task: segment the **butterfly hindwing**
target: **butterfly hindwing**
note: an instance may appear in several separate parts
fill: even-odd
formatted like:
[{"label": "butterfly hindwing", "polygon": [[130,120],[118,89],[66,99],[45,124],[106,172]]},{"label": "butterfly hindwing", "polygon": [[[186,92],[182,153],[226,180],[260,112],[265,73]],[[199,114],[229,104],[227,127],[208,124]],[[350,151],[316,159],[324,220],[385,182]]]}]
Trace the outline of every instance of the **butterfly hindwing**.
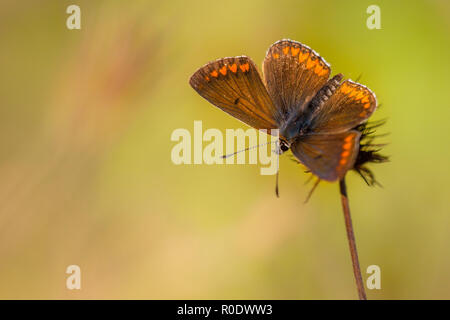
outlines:
[{"label": "butterfly hindwing", "polygon": [[312,131],[320,133],[334,133],[347,131],[367,120],[376,109],[377,105],[375,94],[369,89],[362,85],[349,80],[344,80],[330,98],[323,103],[314,113],[312,117]]},{"label": "butterfly hindwing", "polygon": [[278,121],[280,117],[278,111],[275,107],[263,83],[260,75],[255,65],[251,59],[244,56],[239,57],[225,58],[210,63],[204,66],[195,72],[190,79],[190,85],[203,97],[214,105],[241,121],[257,129],[274,129],[279,127]]},{"label": "butterfly hindwing", "polygon": [[263,69],[264,77],[268,92],[274,103],[281,111],[286,121],[290,115],[304,111],[309,102],[323,85],[327,82],[331,71],[330,67],[326,61],[310,48],[298,42],[290,40],[280,40],[272,45],[268,50],[263,65]]},{"label": "butterfly hindwing", "polygon": [[314,134],[303,136],[295,141],[290,147],[295,157],[313,173],[321,179],[329,181],[334,181],[342,178],[348,170],[352,168],[357,156],[359,140],[361,133],[353,130],[348,132],[333,134]]}]

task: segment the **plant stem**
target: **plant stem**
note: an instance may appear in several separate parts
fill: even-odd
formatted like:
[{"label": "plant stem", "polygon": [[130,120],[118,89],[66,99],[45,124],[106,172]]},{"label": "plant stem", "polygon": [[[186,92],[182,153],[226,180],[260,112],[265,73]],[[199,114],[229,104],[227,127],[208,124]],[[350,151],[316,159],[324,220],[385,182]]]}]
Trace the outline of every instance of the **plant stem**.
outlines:
[{"label": "plant stem", "polygon": [[354,235],[350,211],[346,185],[344,176],[339,183],[340,189],[341,199],[344,215],[347,234],[351,256],[354,274],[356,282],[359,298],[361,300],[367,300],[360,268],[357,251],[355,237]]}]

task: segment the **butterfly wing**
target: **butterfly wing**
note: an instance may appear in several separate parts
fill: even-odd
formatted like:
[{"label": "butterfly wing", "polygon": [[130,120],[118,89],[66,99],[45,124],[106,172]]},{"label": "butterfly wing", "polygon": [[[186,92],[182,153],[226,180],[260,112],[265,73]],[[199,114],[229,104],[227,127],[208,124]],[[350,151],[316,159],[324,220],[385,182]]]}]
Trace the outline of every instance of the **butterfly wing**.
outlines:
[{"label": "butterfly wing", "polygon": [[376,109],[377,103],[375,94],[369,89],[362,85],[349,80],[344,80],[330,98],[323,103],[314,113],[312,117],[312,131],[319,133],[335,133],[347,131],[357,126],[369,118]]},{"label": "butterfly wing", "polygon": [[359,139],[361,134],[357,131],[353,131],[335,134],[315,134],[303,136],[295,141],[291,146],[291,150],[296,158],[307,167],[310,171],[321,179],[329,181],[334,181],[342,178],[348,170],[352,168],[357,156]]},{"label": "butterfly wing", "polygon": [[290,40],[280,40],[272,45],[268,50],[263,65],[263,70],[266,86],[270,96],[277,107],[281,110],[284,120],[287,121],[289,116],[304,111],[309,101],[313,98],[320,88],[324,86],[328,79],[331,71],[330,67],[326,61],[310,48],[298,42]]},{"label": "butterfly wing", "polygon": [[211,103],[239,120],[257,129],[275,129],[279,127],[279,113],[268,94],[260,75],[255,65],[251,59],[244,56],[239,57],[225,58],[207,64],[195,72],[190,79],[190,85],[203,97]]}]

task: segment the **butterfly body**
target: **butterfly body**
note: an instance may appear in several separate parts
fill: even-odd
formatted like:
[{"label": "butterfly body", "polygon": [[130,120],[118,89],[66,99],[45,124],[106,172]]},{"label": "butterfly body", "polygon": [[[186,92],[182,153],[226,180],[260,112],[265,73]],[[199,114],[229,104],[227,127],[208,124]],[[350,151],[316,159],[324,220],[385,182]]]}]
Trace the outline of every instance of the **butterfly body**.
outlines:
[{"label": "butterfly body", "polygon": [[352,129],[365,121],[376,110],[376,97],[367,87],[349,80],[342,81],[344,75],[338,74],[329,79],[331,69],[328,63],[313,50],[298,42],[290,40],[280,40],[272,45],[267,52],[263,65],[263,79],[256,66],[250,58],[244,56],[220,59],[207,64],[194,73],[190,80],[191,86],[203,97],[214,105],[245,123],[257,129],[278,129],[280,134],[279,154],[291,149],[295,157],[320,179],[331,181],[341,179],[354,163],[358,152],[359,132]]},{"label": "butterfly body", "polygon": [[332,95],[334,93],[343,77],[342,73],[337,75],[330,79],[316,94],[311,100],[303,111],[297,113],[293,112],[288,120],[281,124],[280,131],[280,135],[286,139],[285,144],[289,146],[296,140],[301,141],[302,137],[309,135],[315,134],[314,129],[314,117],[320,108]]}]

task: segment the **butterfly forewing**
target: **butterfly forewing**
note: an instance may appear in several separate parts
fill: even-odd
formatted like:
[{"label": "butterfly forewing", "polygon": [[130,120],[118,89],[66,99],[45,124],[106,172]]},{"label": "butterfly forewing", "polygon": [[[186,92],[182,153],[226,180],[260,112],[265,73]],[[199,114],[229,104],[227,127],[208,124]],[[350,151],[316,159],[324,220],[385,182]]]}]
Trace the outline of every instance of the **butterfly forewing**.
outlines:
[{"label": "butterfly forewing", "polygon": [[308,47],[298,42],[290,40],[280,40],[272,45],[268,50],[263,65],[263,69],[264,77],[268,92],[274,103],[281,111],[285,120],[288,120],[289,116],[304,111],[308,103],[322,86],[327,82],[331,71],[330,67],[324,59]]},{"label": "butterfly forewing", "polygon": [[332,94],[330,98],[321,105],[319,109],[314,112],[312,124],[312,131],[320,133],[334,133],[347,131],[355,127],[368,119],[377,107],[377,103],[375,95],[371,90],[364,86],[350,80],[346,80],[340,84],[339,88]]},{"label": "butterfly forewing", "polygon": [[244,56],[239,57],[225,58],[210,63],[204,66],[192,75],[190,80],[190,84],[200,95],[213,104],[234,117],[251,126],[257,129],[274,129],[279,127],[280,114],[274,105],[263,83],[260,75],[255,65],[251,59]]},{"label": "butterfly forewing", "polygon": [[309,169],[310,171],[321,179],[329,181],[334,181],[343,177],[348,170],[352,168],[358,152],[358,145],[360,134],[358,131],[349,131],[349,132],[334,134],[315,134],[304,136],[298,139],[291,145],[291,149],[295,157]]}]

